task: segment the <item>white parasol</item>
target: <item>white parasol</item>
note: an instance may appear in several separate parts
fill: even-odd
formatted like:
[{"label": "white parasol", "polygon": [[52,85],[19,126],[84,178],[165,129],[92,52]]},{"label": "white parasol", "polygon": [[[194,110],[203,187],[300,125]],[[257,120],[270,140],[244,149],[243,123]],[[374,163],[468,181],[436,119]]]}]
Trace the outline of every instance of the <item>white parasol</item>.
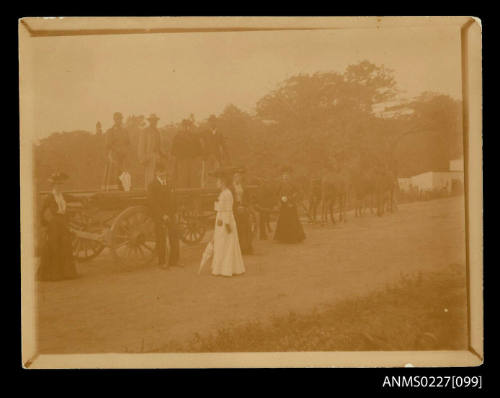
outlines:
[{"label": "white parasol", "polygon": [[208,244],[205,249],[201,260],[199,269],[198,274],[200,274],[205,265],[210,262],[213,256],[214,249],[213,240],[208,243]]}]

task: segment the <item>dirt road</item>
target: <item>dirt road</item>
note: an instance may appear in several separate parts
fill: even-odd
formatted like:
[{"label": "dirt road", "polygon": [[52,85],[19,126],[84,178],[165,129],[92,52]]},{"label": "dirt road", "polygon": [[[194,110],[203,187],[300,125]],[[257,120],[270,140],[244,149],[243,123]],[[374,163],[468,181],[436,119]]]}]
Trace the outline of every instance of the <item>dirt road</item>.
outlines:
[{"label": "dirt road", "polygon": [[359,219],[349,215],[347,223],[333,226],[305,225],[307,240],[299,245],[283,245],[270,241],[258,241],[255,246],[255,254],[244,258],[247,271],[245,275],[231,278],[210,276],[208,269],[198,275],[199,261],[204,245],[189,248],[183,247],[182,253],[186,267],[165,271],[151,267],[124,272],[115,267],[105,252],[91,263],[78,265],[82,278],[73,281],[55,282],[42,282],[38,283],[39,335],[39,349],[44,353],[138,352],[156,350],[170,340],[179,341],[212,332],[219,328],[253,320],[265,321],[275,315],[306,312],[344,298],[363,295],[396,281],[402,276],[450,266],[465,267],[465,233],[463,196],[401,205],[398,212],[380,218],[369,214]]}]

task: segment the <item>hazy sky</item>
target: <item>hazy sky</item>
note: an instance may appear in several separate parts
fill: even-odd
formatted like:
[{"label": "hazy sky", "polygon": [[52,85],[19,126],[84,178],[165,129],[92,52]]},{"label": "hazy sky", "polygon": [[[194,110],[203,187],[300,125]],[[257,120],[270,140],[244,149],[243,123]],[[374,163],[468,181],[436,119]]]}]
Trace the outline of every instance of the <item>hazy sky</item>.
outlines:
[{"label": "hazy sky", "polygon": [[101,121],[104,130],[111,126],[113,112],[120,111],[125,115],[156,113],[160,118],[160,126],[168,122],[176,122],[194,112],[197,121],[207,118],[210,113],[220,113],[228,103],[232,103],[245,110],[252,111],[257,100],[276,87],[279,82],[295,74],[322,71],[344,71],[346,66],[366,59],[393,69],[399,86],[409,97],[424,91],[438,91],[461,99],[460,39],[458,26],[433,28],[395,28],[317,31],[292,31],[213,33],[153,34],[54,37],[50,38],[41,37],[33,39],[35,54],[35,137],[42,138],[55,131],[69,131],[79,129],[94,131],[96,122]]}]

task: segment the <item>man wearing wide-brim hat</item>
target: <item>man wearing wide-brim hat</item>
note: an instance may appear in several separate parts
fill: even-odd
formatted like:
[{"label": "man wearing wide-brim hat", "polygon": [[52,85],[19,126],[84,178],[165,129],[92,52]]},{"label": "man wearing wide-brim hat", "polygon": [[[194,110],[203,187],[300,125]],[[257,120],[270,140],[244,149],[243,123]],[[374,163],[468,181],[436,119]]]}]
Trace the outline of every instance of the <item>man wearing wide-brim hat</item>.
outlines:
[{"label": "man wearing wide-brim hat", "polygon": [[161,161],[165,163],[167,156],[162,146],[161,135],[157,127],[157,125],[159,118],[156,114],[152,113],[147,119],[150,125],[144,129],[139,135],[138,152],[138,156],[139,160],[144,167],[145,190],[155,178],[155,171],[157,163]]}]

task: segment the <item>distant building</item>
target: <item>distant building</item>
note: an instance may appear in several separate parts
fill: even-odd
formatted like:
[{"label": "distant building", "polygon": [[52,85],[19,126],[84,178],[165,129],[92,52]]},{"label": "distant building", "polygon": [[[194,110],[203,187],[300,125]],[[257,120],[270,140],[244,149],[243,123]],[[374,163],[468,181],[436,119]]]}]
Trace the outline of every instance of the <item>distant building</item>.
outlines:
[{"label": "distant building", "polygon": [[421,191],[431,191],[445,189],[451,193],[454,188],[458,184],[462,185],[464,180],[464,175],[462,171],[442,171],[440,172],[430,171],[411,177],[411,186],[418,188]]},{"label": "distant building", "polygon": [[463,172],[464,170],[464,161],[463,156],[462,158],[451,160],[449,163],[449,170],[452,171],[459,171]]},{"label": "distant building", "polygon": [[445,189],[450,193],[463,185],[464,179],[464,161],[462,158],[449,161],[449,171],[429,171],[407,178],[398,178],[399,187],[401,191],[407,192],[413,189],[417,189],[423,192]]}]

